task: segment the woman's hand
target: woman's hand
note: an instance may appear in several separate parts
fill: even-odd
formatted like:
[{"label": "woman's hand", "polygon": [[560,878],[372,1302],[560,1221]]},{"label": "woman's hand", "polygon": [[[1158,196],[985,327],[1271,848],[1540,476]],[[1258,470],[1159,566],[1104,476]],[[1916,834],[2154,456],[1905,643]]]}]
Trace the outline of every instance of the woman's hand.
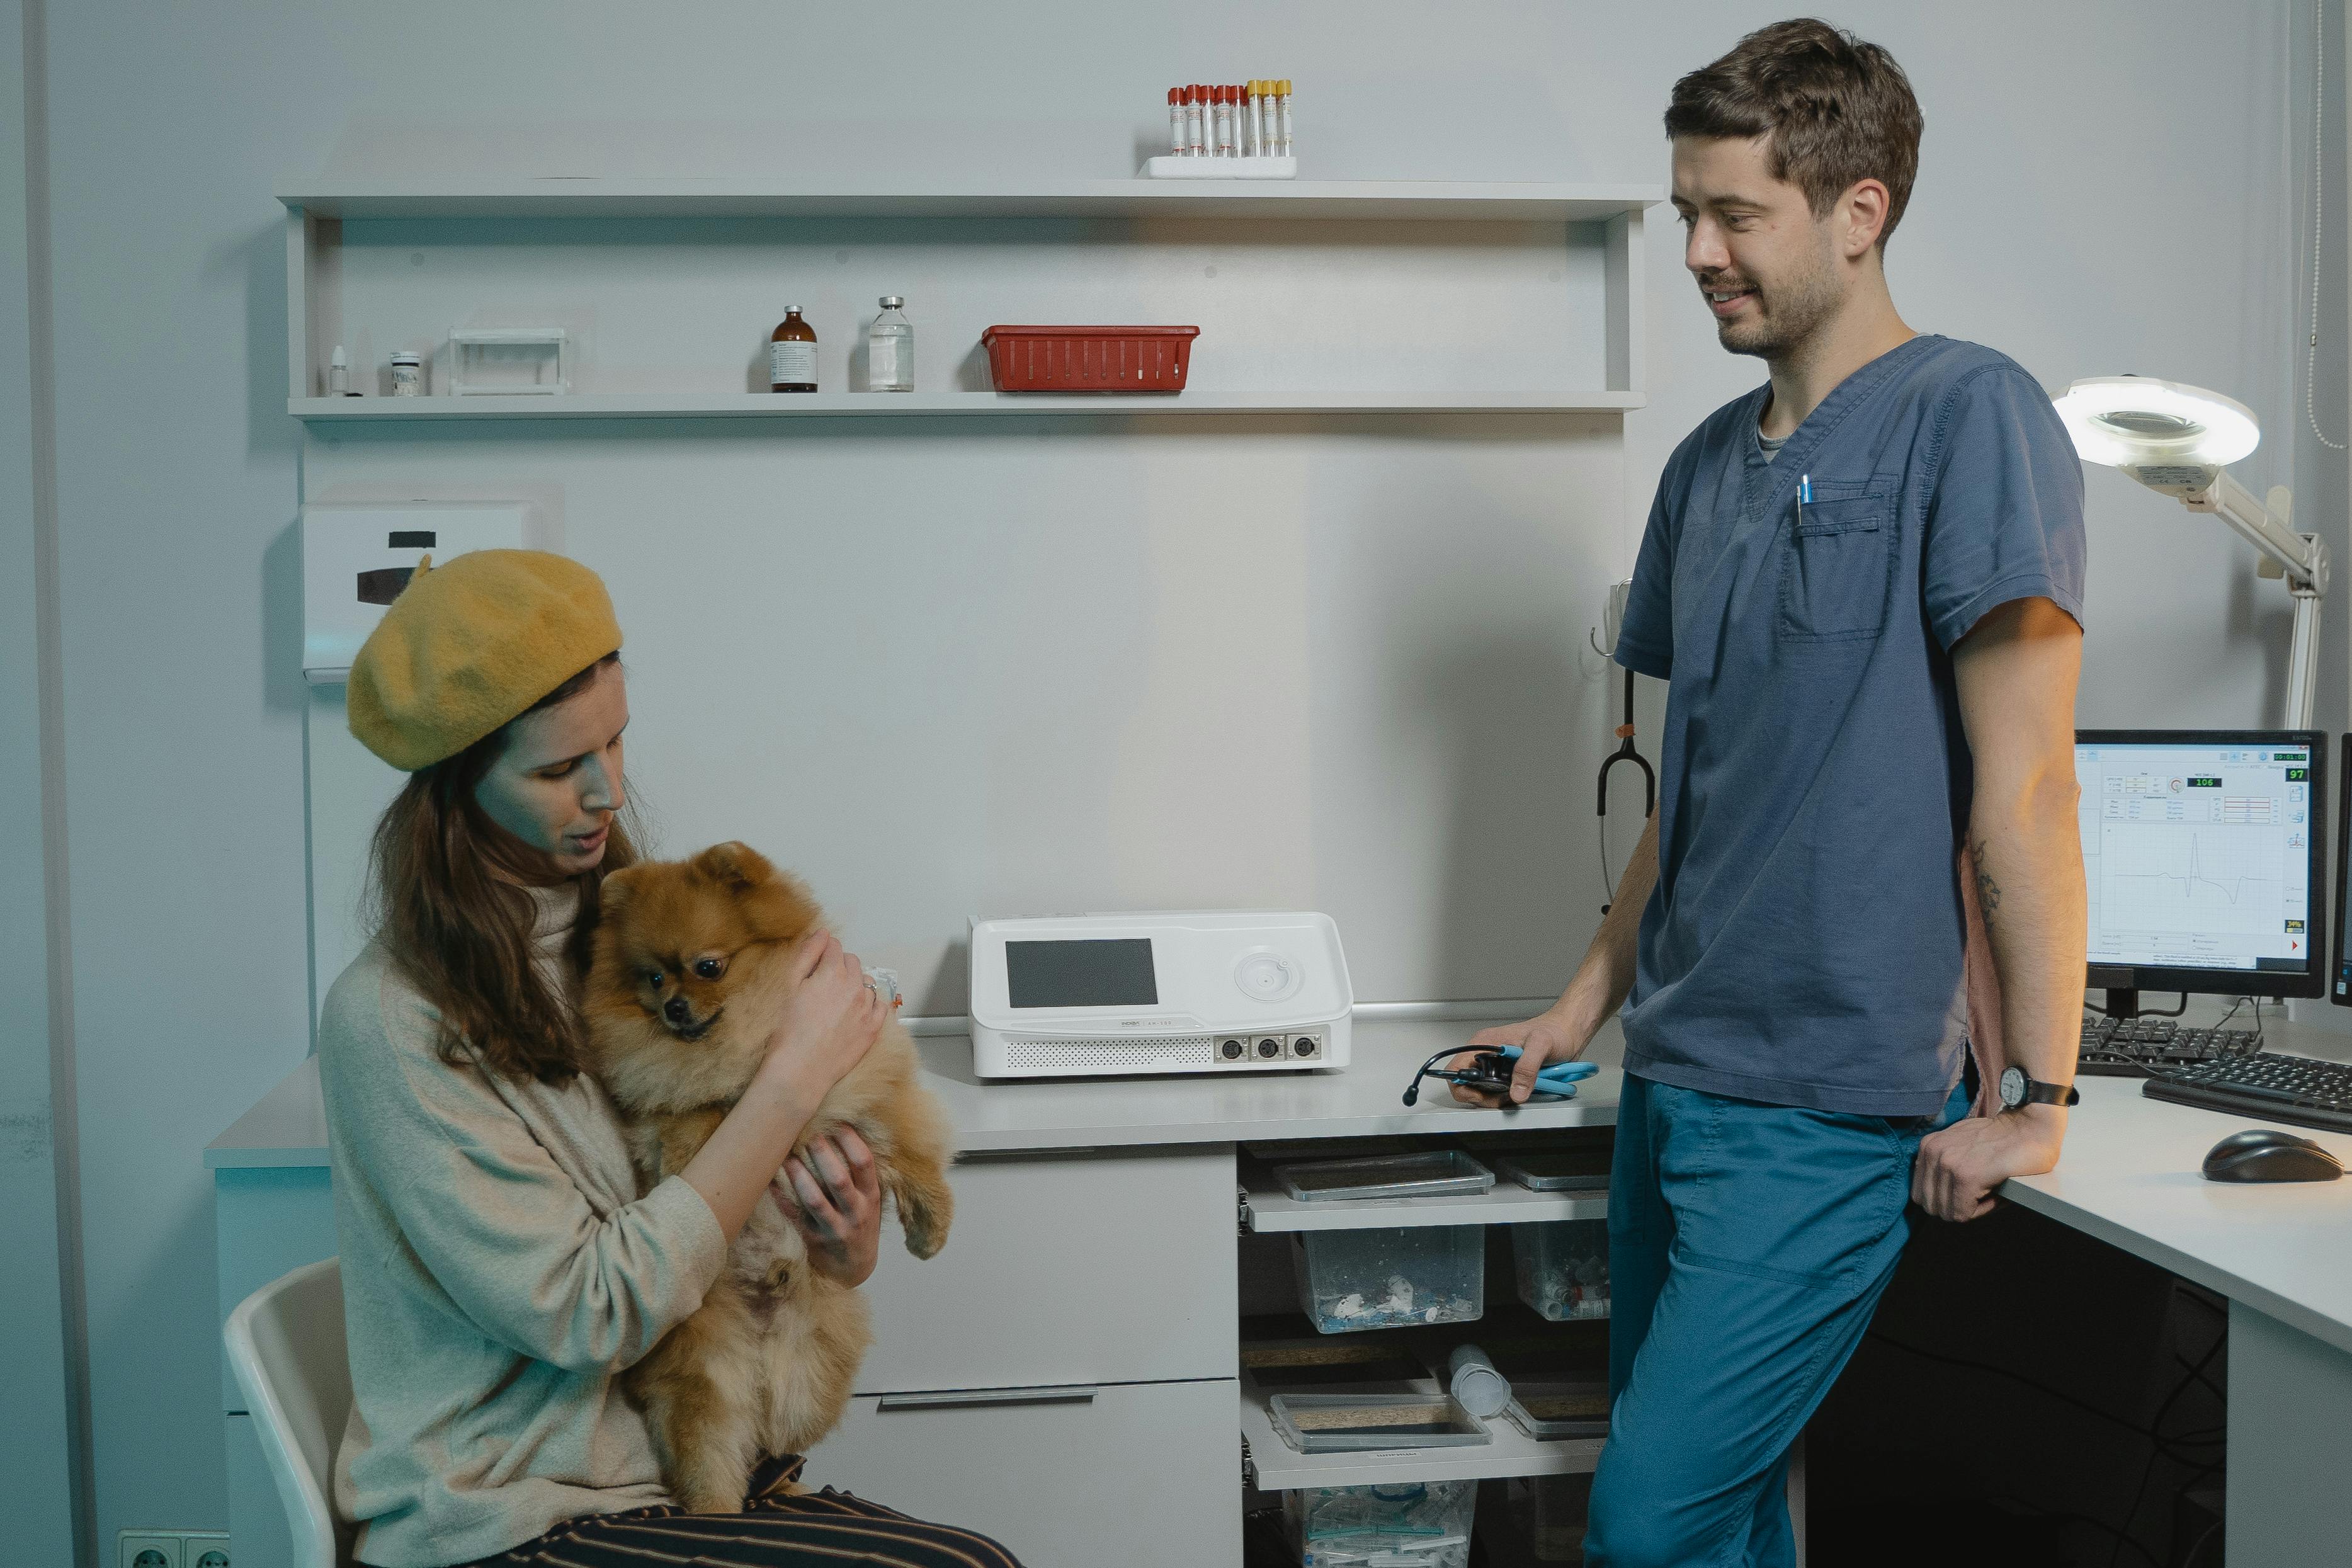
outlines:
[{"label": "woman's hand", "polygon": [[856,1067],[878,1038],[891,1010],[866,978],[858,959],[845,950],[831,932],[821,931],[803,940],[789,960],[795,967],[796,988],[783,1007],[761,1071],[779,1071],[820,1097]]},{"label": "woman's hand", "polygon": [[827,1277],[852,1289],[864,1283],[877,1266],[880,1228],[881,1197],[873,1152],[854,1129],[845,1127],[808,1146],[806,1162],[797,1155],[787,1161],[772,1186],[783,1213],[793,1221],[805,1239],[812,1265]]}]

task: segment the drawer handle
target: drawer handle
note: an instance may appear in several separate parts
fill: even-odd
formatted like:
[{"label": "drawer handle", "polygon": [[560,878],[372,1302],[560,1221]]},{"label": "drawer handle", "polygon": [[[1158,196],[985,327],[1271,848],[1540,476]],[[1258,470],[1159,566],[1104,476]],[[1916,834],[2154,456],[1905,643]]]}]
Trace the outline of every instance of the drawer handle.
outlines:
[{"label": "drawer handle", "polygon": [[968,1406],[1093,1403],[1099,1391],[1097,1385],[1049,1385],[1044,1386],[929,1392],[884,1394],[877,1397],[877,1411],[913,1410]]}]

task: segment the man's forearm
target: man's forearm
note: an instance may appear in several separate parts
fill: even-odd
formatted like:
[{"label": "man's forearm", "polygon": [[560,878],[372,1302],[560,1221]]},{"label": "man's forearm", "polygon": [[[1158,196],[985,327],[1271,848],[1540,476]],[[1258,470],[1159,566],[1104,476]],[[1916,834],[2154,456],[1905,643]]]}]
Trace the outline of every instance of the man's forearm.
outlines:
[{"label": "man's forearm", "polygon": [[1980,779],[1969,831],[1979,899],[2001,995],[2001,1023],[2005,1055],[2034,1079],[2063,1084],[2073,1081],[2078,1051],[2086,940],[2085,892],[2076,816],[2077,786],[2070,765],[2062,773],[2054,763],[2028,779],[2013,782]]},{"label": "man's forearm", "polygon": [[1584,959],[1554,1009],[1573,1026],[1587,1037],[1621,1006],[1631,989],[1634,976],[1639,925],[1657,876],[1657,818],[1654,811],[1618,883],[1611,907]]}]

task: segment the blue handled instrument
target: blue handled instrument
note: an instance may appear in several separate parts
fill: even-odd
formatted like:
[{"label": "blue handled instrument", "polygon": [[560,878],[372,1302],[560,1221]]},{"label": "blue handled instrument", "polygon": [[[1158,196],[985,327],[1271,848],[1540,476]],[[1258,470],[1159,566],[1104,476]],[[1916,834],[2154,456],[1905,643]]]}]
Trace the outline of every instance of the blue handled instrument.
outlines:
[{"label": "blue handled instrument", "polygon": [[[1439,1061],[1465,1054],[1465,1047],[1450,1047],[1434,1054],[1418,1069],[1402,1099],[1406,1106],[1416,1104],[1422,1079],[1432,1078],[1489,1094],[1507,1095],[1511,1085],[1513,1066],[1521,1053],[1517,1046],[1475,1051],[1472,1067],[1465,1069],[1439,1069]],[[1528,1101],[1573,1098],[1577,1082],[1598,1072],[1598,1067],[1591,1062],[1574,1061],[1549,1064],[1538,1074]]]}]

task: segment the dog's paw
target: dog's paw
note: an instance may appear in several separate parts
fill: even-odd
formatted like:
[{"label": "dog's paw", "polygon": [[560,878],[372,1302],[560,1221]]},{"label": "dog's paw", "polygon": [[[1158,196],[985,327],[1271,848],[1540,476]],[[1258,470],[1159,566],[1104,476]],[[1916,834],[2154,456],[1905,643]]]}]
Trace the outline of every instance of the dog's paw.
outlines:
[{"label": "dog's paw", "polygon": [[907,1247],[910,1254],[919,1259],[928,1259],[937,1255],[945,1246],[952,1221],[952,1202],[936,1205],[927,1203],[901,1204],[900,1210]]}]

